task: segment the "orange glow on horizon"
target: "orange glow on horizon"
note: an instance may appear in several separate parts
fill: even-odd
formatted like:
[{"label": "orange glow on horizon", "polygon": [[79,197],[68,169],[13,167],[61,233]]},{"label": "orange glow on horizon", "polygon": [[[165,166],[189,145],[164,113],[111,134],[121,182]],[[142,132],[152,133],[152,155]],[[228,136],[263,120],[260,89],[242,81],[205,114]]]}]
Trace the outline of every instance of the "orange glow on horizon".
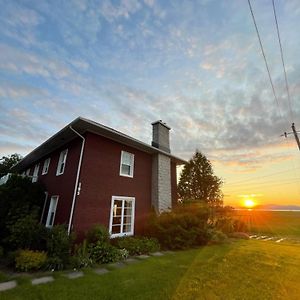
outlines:
[{"label": "orange glow on horizon", "polygon": [[245,199],[243,203],[243,205],[247,208],[252,208],[257,204],[251,199]]}]

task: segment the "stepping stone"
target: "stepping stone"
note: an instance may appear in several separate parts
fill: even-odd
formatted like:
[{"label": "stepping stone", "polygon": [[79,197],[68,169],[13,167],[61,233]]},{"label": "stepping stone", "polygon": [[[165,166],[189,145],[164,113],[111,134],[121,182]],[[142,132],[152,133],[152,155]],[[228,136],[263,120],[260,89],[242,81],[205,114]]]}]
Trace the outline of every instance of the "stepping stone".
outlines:
[{"label": "stepping stone", "polygon": [[165,255],[161,252],[155,252],[150,254],[153,256],[161,256]]},{"label": "stepping stone", "polygon": [[280,243],[281,242],[286,239],[284,238],[282,238],[278,240],[277,239],[276,243]]},{"label": "stepping stone", "polygon": [[104,268],[98,268],[100,269],[96,269],[94,270],[96,274],[101,275],[105,274],[109,272],[110,271]]},{"label": "stepping stone", "polygon": [[140,255],[138,256],[137,257],[137,258],[142,259],[146,259],[150,257],[149,255]]},{"label": "stepping stone", "polygon": [[253,235],[249,236],[250,239],[255,238],[258,236],[256,235]]},{"label": "stepping stone", "polygon": [[32,279],[31,283],[33,284],[31,285],[35,285],[42,284],[54,281],[54,278],[51,276],[44,276],[46,277],[35,278],[37,279]]},{"label": "stepping stone", "polygon": [[120,269],[118,268],[122,268],[126,265],[125,264],[121,262],[118,262],[114,263],[108,265],[111,267],[116,268]]},{"label": "stepping stone", "polygon": [[258,240],[266,238],[268,236],[258,236],[256,239]]},{"label": "stepping stone", "polygon": [[11,289],[16,287],[17,286],[17,282],[14,280],[15,281],[11,281],[0,283],[0,292],[3,291]]},{"label": "stepping stone", "polygon": [[139,262],[137,259],[133,258],[129,258],[125,260],[125,263],[132,264]]},{"label": "stepping stone", "polygon": [[67,278],[71,279],[75,279],[83,276],[84,275],[83,272],[73,272],[65,274],[64,274]]},{"label": "stepping stone", "polygon": [[268,241],[274,239],[274,237],[270,237],[270,238],[263,239],[263,241]]}]

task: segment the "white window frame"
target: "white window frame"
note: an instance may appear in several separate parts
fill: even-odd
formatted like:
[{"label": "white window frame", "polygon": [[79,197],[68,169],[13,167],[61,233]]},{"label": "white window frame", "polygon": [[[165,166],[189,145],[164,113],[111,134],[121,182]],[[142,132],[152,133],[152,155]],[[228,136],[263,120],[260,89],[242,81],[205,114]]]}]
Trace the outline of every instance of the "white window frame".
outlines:
[{"label": "white window frame", "polygon": [[36,164],[34,168],[32,179],[33,184],[35,182],[37,182],[38,178],[39,171],[40,165],[38,164]]},{"label": "white window frame", "polygon": [[[62,151],[61,150],[58,163],[57,167],[56,176],[62,175],[64,172],[66,165],[67,156],[68,152],[68,149],[66,149]],[[64,163],[62,171],[60,171],[62,163],[63,165]]]},{"label": "white window frame", "polygon": [[[110,237],[113,238],[117,237],[130,236],[134,235],[134,231],[135,211],[135,197],[116,196],[112,196],[111,207],[110,218],[109,229]],[[114,208],[114,201],[117,200],[122,201],[121,224],[120,225],[120,233],[117,233],[113,234],[112,231],[113,220]],[[124,204],[126,200],[128,200],[132,201],[131,223],[131,230],[132,231],[123,233],[123,228],[124,222],[123,224],[124,218]]]},{"label": "white window frame", "polygon": [[30,175],[30,170],[31,172],[30,167],[28,170],[27,168],[25,175],[28,176]]},{"label": "white window frame", "polygon": [[[121,176],[133,178],[134,172],[134,154],[131,153],[126,151],[121,151],[120,168],[120,170],[119,175]],[[130,167],[130,173],[129,175],[127,174],[122,173],[123,157],[124,154],[129,154],[131,157],[131,165],[129,165]]]},{"label": "white window frame", "polygon": [[42,175],[46,175],[48,173],[51,159],[49,158],[47,158],[44,162],[42,172],[41,176]]},{"label": "white window frame", "polygon": [[[48,228],[52,228],[54,224],[58,201],[59,201],[59,197],[58,195],[54,195],[52,196],[51,197],[50,202],[48,210],[47,220],[46,221],[46,225],[44,225]],[[53,216],[52,224],[50,224],[51,216],[52,212],[54,213]],[[56,202],[54,205],[53,202],[55,198]]]}]

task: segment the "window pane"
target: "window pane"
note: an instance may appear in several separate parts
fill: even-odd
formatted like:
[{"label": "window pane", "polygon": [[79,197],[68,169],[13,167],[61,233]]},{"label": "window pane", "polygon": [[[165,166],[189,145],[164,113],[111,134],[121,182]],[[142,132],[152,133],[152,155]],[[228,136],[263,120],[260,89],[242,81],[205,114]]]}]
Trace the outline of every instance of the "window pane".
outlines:
[{"label": "window pane", "polygon": [[113,225],[112,228],[112,234],[117,234],[121,232],[120,229],[121,231],[121,226],[119,225]]},{"label": "window pane", "polygon": [[116,216],[118,217],[113,217],[113,225],[117,224],[121,224],[121,216]]},{"label": "window pane", "polygon": [[126,223],[131,223],[131,216],[124,216],[123,221],[124,225]]},{"label": "window pane", "polygon": [[132,155],[132,154],[125,152],[123,152],[122,159],[122,163],[127,165],[131,165]]},{"label": "window pane", "polygon": [[132,211],[132,209],[130,208],[126,208],[125,206],[124,211],[124,215],[131,215]]},{"label": "window pane", "polygon": [[121,173],[126,175],[130,175],[130,167],[131,166],[122,164],[121,171]]},{"label": "window pane", "polygon": [[124,207],[129,208],[133,207],[132,206],[132,201],[130,200],[124,200]]},{"label": "window pane", "polygon": [[130,233],[131,231],[131,224],[123,224],[123,233]]}]

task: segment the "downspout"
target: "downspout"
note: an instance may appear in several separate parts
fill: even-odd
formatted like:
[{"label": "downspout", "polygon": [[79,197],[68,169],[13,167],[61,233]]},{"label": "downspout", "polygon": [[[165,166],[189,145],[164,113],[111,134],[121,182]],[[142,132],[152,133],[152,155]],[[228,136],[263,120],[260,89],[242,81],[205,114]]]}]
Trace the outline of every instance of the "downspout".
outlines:
[{"label": "downspout", "polygon": [[73,217],[76,200],[78,183],[79,179],[80,172],[81,168],[82,161],[84,148],[85,144],[85,138],[81,135],[74,129],[73,129],[71,125],[68,127],[77,135],[82,139],[82,144],[80,154],[77,171],[76,179],[74,189],[73,197],[70,215],[68,227],[68,234],[70,234],[72,226]]}]

